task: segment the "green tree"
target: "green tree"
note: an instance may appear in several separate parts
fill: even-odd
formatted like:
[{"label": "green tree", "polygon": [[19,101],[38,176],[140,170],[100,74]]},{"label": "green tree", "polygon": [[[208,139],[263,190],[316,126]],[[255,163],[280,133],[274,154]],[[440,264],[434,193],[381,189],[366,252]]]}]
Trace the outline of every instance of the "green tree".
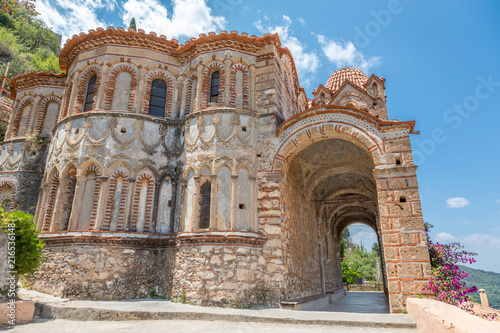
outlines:
[{"label": "green tree", "polygon": [[346,227],[343,231],[341,237],[341,252],[341,258],[345,258],[347,254],[347,248],[348,248],[350,243],[349,239],[350,235],[349,229]]},{"label": "green tree", "polygon": [[133,17],[131,20],[129,27],[129,28],[133,28],[133,29],[137,30],[135,18]]},{"label": "green tree", "polygon": [[355,279],[361,277],[361,276],[351,264],[345,260],[343,260],[341,265],[342,269],[343,282],[349,284],[354,284],[356,283]]},{"label": "green tree", "polygon": [[42,250],[45,246],[42,240],[38,238],[37,233],[39,232],[33,222],[34,218],[33,215],[25,213],[21,211],[6,212],[0,207],[0,227],[2,232],[9,234],[9,241],[14,240],[15,246],[14,254],[15,254],[15,270],[18,276],[26,274],[34,273],[43,260],[42,257]]},{"label": "green tree", "polygon": [[14,20],[14,24],[15,28],[13,32],[19,43],[25,47],[27,52],[34,52],[40,48],[49,48],[53,53],[57,54],[60,50],[61,36],[55,33],[46,26],[44,22],[35,18],[30,18],[29,20],[17,19]]},{"label": "green tree", "polygon": [[38,15],[35,8],[35,0],[0,0],[0,13],[4,13],[16,15],[26,17],[33,17]]},{"label": "green tree", "polygon": [[376,254],[377,257],[381,256],[380,255],[380,250],[378,242],[374,242],[372,246],[372,252]]}]

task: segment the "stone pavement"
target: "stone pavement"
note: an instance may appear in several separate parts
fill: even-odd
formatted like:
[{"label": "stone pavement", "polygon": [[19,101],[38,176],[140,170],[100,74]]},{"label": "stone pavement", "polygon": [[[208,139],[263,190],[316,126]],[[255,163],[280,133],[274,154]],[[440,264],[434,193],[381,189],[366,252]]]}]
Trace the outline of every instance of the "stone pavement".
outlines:
[{"label": "stone pavement", "polygon": [[[369,308],[375,311],[382,311],[385,300],[379,293],[349,292],[343,300],[344,304],[351,312],[337,312],[343,307],[332,305],[319,311],[296,311],[272,308],[242,309],[203,307],[177,303],[164,300],[145,299],[121,301],[72,301],[24,289],[19,292],[21,299],[31,299],[37,302],[37,316],[43,319],[57,319],[52,321],[38,320],[34,323],[15,328],[16,332],[29,332],[25,328],[31,327],[31,332],[67,332],[82,332],[114,332],[155,331],[163,327],[177,327],[178,332],[193,332],[197,331],[216,332],[286,332],[298,332],[306,330],[316,332],[329,332],[335,329],[341,332],[416,332],[416,324],[408,315],[383,313],[366,313]],[[370,305],[365,306],[363,302]]]},{"label": "stone pavement", "polygon": [[186,333],[196,332],[245,333],[297,333],[302,332],[317,333],[417,333],[417,328],[384,328],[362,327],[336,326],[314,325],[299,325],[268,323],[217,321],[166,320],[124,321],[76,321],[60,319],[52,320],[38,319],[32,323],[18,326],[7,331],[18,333],[82,333],[121,332],[125,333],[164,332]]}]

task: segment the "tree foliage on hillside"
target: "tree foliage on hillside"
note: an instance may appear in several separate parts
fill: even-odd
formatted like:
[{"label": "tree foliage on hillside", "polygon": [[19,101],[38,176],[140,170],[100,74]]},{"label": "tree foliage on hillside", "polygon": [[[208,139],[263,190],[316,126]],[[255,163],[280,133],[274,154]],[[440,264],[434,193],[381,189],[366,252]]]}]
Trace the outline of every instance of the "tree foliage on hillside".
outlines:
[{"label": "tree foliage on hillside", "polygon": [[[460,269],[470,275],[464,279],[467,285],[474,285],[481,289],[485,289],[488,297],[489,306],[492,308],[499,309],[500,311],[500,273],[471,268],[466,266],[460,265]],[[475,300],[479,302],[480,298],[479,293],[474,293],[473,296]]]},{"label": "tree foliage on hillside", "polygon": [[3,10],[0,14],[0,74],[4,74],[6,69],[7,63],[10,62],[8,77],[9,78],[25,72],[33,70],[38,71],[51,71],[60,72],[58,57],[60,49],[60,36],[54,33],[40,20],[36,19],[33,15],[27,16],[22,15],[14,11],[8,12]]},{"label": "tree foliage on hillside", "polygon": [[359,247],[350,240],[350,233],[348,228],[345,228],[342,234],[341,241],[341,246],[342,270],[344,283],[355,284],[355,278],[361,278],[370,281],[375,281],[377,278],[377,263],[380,260],[378,243],[373,244],[371,251],[367,251],[361,244]]}]

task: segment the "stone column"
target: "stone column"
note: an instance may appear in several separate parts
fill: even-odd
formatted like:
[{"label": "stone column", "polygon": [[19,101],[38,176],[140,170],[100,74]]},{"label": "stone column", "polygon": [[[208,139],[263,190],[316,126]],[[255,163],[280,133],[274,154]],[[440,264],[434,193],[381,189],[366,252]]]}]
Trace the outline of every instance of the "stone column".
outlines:
[{"label": "stone column", "polygon": [[74,77],[72,82],[73,86],[73,91],[71,92],[70,101],[68,105],[68,110],[66,116],[70,116],[70,115],[74,114],[75,108],[76,97],[79,92],[78,81],[75,75],[75,79]]},{"label": "stone column", "polygon": [[250,93],[249,100],[249,107],[251,111],[254,111],[255,109],[255,83],[256,71],[255,64],[254,66],[253,64],[249,66],[250,72],[250,76],[249,89]]},{"label": "stone column", "polygon": [[[40,96],[37,96],[34,101],[32,105],[32,114],[30,118],[30,122],[31,123],[27,124],[27,129],[26,133],[29,134],[34,132],[37,121],[37,120],[40,110],[39,110],[41,98]],[[42,124],[43,126],[43,121]]]},{"label": "stone column", "polygon": [[102,73],[100,79],[99,87],[99,91],[97,91],[97,97],[95,101],[96,109],[96,110],[100,110],[104,109],[104,103],[106,87],[108,79],[109,70],[110,68],[108,65],[104,64],[101,69],[102,69]]},{"label": "stone column", "polygon": [[199,210],[200,190],[200,176],[195,176],[194,178],[195,182],[194,199],[194,201],[192,209],[192,219],[189,231],[197,230],[198,229],[199,219]]},{"label": "stone column", "polygon": [[202,97],[203,81],[203,72],[204,66],[200,64],[197,68],[197,85],[196,89],[197,89],[195,104],[195,110],[199,110],[201,107],[202,100],[203,96]]},{"label": "stone column", "polygon": [[43,218],[45,214],[46,202],[46,198],[48,190],[49,187],[50,189],[50,184],[46,183],[45,182],[40,188],[37,205],[36,213],[34,219],[35,222],[38,230],[42,228],[43,221]]},{"label": "stone column", "polygon": [[96,220],[94,227],[94,230],[102,230],[102,227],[104,219],[106,204],[107,203],[108,189],[109,184],[108,181],[109,177],[105,176],[101,176],[101,183],[100,192],[99,196],[97,209]]},{"label": "stone column", "polygon": [[[143,113],[144,109],[144,105],[142,105],[143,101],[143,96],[145,92],[146,88],[146,82],[145,78],[146,78],[147,71],[144,67],[140,69],[139,78],[140,78],[138,84],[136,88],[134,106],[134,112],[139,114]],[[150,96],[147,96],[148,101],[149,100]]]},{"label": "stone column", "polygon": [[[67,199],[66,196],[67,191],[67,187],[69,183],[68,179],[60,177],[59,180],[59,187],[57,191],[52,215],[52,219],[49,230],[49,232],[60,231],[60,225],[61,211],[62,207]],[[68,230],[70,225],[68,222]]]},{"label": "stone column", "polygon": [[229,106],[230,102],[230,97],[231,77],[231,66],[232,62],[231,60],[226,58],[224,61],[225,67],[224,71],[225,75],[224,87],[223,96],[224,96],[223,103],[224,106]]},{"label": "stone column", "polygon": [[170,215],[169,228],[169,233],[174,233],[178,231],[178,224],[177,227],[175,226],[177,211],[178,211],[177,206],[178,208],[177,192],[177,188],[178,184],[177,183],[172,181],[171,185],[172,193],[171,198],[172,202]]},{"label": "stone column", "polygon": [[256,222],[256,218],[255,199],[255,184],[256,178],[254,177],[249,176],[250,193],[249,200],[249,217],[250,231],[257,232],[258,232],[258,226]]},{"label": "stone column", "polygon": [[179,119],[181,112],[182,103],[183,99],[183,93],[185,77],[184,75],[180,75],[177,79],[177,90],[175,98],[176,103],[174,107],[173,105],[174,110],[173,111],[173,115],[172,115],[174,119]]},{"label": "stone column", "polygon": [[[76,177],[75,191],[74,193],[71,214],[69,218],[68,225],[68,230],[74,230],[78,221],[79,216],[84,193],[83,189],[85,184],[86,176],[81,175]],[[60,192],[65,193],[64,189],[69,181],[64,178],[59,178],[59,186]],[[56,211],[54,208],[53,221],[55,216]],[[65,181],[64,186],[62,180]],[[61,194],[58,196],[60,197],[63,195]]]},{"label": "stone column", "polygon": [[235,231],[236,227],[236,212],[237,206],[236,208],[237,202],[237,184],[238,176],[236,175],[231,175],[231,214],[230,229]]},{"label": "stone column", "polygon": [[[176,203],[176,209],[178,213],[178,221],[176,218],[176,223],[174,223],[174,228],[173,232],[177,232],[186,231],[185,219],[186,191],[186,185],[187,181],[184,179],[179,182],[178,183],[178,189],[177,196],[178,194],[178,199]],[[175,229],[175,228],[177,224],[177,229]],[[182,226],[182,231],[181,229]]]},{"label": "stone column", "polygon": [[124,220],[124,224],[123,228],[125,231],[130,230],[130,221],[132,213],[133,203],[133,193],[135,189],[134,186],[136,179],[132,177],[129,177],[128,180],[129,183],[127,189],[127,196],[126,207],[128,208],[126,212],[126,215]]},{"label": "stone column", "polygon": [[157,232],[156,228],[158,212],[159,204],[159,197],[160,197],[159,193],[161,188],[162,182],[156,181],[155,182],[153,201],[152,214],[150,232],[156,233]]},{"label": "stone column", "polygon": [[211,176],[210,174],[211,182],[211,192],[210,219],[210,225],[209,229],[212,230],[216,230],[217,228],[216,222],[217,206],[217,176],[216,174],[212,174]]}]

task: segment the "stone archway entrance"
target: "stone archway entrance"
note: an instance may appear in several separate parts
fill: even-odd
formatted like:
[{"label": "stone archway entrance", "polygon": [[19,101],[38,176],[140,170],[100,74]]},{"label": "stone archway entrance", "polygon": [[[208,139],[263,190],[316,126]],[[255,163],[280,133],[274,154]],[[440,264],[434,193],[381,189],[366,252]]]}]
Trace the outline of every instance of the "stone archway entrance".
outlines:
[{"label": "stone archway entrance", "polygon": [[285,267],[284,292],[286,299],[302,298],[342,289],[339,245],[342,231],[347,225],[356,222],[367,224],[375,230],[379,239],[385,295],[390,303],[391,312],[403,312],[407,296],[422,294],[423,285],[430,277],[430,267],[415,170],[412,159],[409,136],[413,124],[396,121],[381,121],[345,108],[326,108],[298,114],[281,125],[278,137],[277,149],[268,177],[280,179],[280,187],[284,230],[283,255]]},{"label": "stone archway entrance", "polygon": [[[342,288],[342,273],[340,263],[340,245],[341,233],[346,226],[355,222],[360,222],[371,226],[379,236],[380,232],[376,182],[373,175],[374,164],[370,153],[351,142],[340,139],[327,139],[311,144],[295,155],[289,163],[285,179],[285,219],[290,225],[291,242],[286,250],[290,256],[290,289],[301,286],[303,296],[336,291]],[[384,289],[387,290],[387,281],[384,277]]]}]

